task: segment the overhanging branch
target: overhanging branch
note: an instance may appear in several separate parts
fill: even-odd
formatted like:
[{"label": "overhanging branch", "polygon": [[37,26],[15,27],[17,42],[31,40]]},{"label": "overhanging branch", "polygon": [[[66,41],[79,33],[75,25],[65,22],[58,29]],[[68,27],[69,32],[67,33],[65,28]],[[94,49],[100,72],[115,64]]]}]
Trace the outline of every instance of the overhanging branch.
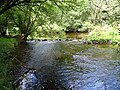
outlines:
[{"label": "overhanging branch", "polygon": [[[39,3],[43,3],[47,1],[47,0],[42,1],[36,0],[38,1],[25,0],[22,1],[18,0],[14,0],[13,2],[8,0],[9,1],[4,2],[4,5],[3,3],[0,9],[1,9],[0,12],[0,16],[2,14],[13,7],[18,5],[26,3],[26,4],[29,3],[27,4]],[[9,2],[9,3],[8,4],[8,2]]]}]

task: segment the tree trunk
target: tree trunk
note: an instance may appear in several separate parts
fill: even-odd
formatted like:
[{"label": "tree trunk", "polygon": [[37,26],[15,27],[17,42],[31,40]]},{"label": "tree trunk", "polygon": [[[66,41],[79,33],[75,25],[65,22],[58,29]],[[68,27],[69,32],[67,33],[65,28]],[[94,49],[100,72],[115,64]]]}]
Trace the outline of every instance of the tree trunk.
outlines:
[{"label": "tree trunk", "polygon": [[2,28],[1,26],[0,31],[0,36],[4,36],[2,37],[6,36],[6,31],[3,26]]}]

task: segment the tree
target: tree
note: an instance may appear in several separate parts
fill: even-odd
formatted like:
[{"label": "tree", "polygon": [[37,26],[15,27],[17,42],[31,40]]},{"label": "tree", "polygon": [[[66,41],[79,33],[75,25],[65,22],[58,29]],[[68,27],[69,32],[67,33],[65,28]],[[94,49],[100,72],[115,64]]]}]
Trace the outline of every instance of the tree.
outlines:
[{"label": "tree", "polygon": [[91,9],[91,22],[95,24],[95,25],[98,24],[102,24],[103,22],[103,24],[107,23],[107,21],[111,19],[111,13],[112,15],[114,11],[115,12],[117,8],[120,8],[120,1],[118,0],[89,0],[90,5]]},{"label": "tree", "polygon": [[34,5],[38,4],[37,5],[40,3],[43,3],[47,1],[48,0],[0,0],[0,15],[7,11],[8,10],[15,6],[20,5],[24,6],[29,4]]},{"label": "tree", "polygon": [[6,14],[2,15],[0,17],[0,36],[6,36],[6,32],[8,25],[8,18]]},{"label": "tree", "polygon": [[[63,12],[64,10],[64,12],[70,10],[68,7],[71,7],[72,8],[76,6],[72,6],[76,3],[74,2],[75,3],[71,3],[75,0],[71,1],[64,1],[50,0],[52,1],[47,1],[41,4],[42,3],[38,3],[36,0],[34,7],[32,3],[34,2],[29,2],[29,3],[18,6],[17,6],[13,8],[9,11],[8,12],[10,16],[9,16],[16,26],[17,27],[18,27],[20,32],[19,32],[21,36],[23,36],[26,41],[27,36],[31,34],[31,33],[35,31],[35,28],[33,28],[39,26],[44,25],[45,27],[45,25],[49,20],[52,23],[56,22],[59,23],[61,19]],[[67,8],[69,9],[66,9]]]},{"label": "tree", "polygon": [[72,8],[74,9],[69,10],[65,15],[64,13],[63,18],[62,22],[64,27],[65,27],[65,31],[67,32],[71,32],[82,31],[83,25],[85,22],[89,20],[90,14],[90,9],[91,11],[88,1],[84,0],[78,0],[80,1],[76,4],[79,4],[75,7]]},{"label": "tree", "polygon": [[13,7],[18,6],[25,6],[29,4],[31,6],[40,6],[46,2],[52,2],[57,6],[60,8],[62,8],[62,6],[68,7],[72,5],[72,7],[76,4],[78,4],[76,2],[78,1],[76,0],[0,0],[1,4],[0,2],[0,16],[2,14]]},{"label": "tree", "polygon": [[35,32],[36,26],[37,13],[36,16],[33,12],[31,7],[30,6],[26,6],[28,7],[16,8],[12,9],[8,14],[10,15],[8,16],[12,18],[11,19],[14,23],[16,28],[17,26],[19,29],[19,35],[22,36],[22,37],[25,42],[29,34],[30,35],[34,30]]}]

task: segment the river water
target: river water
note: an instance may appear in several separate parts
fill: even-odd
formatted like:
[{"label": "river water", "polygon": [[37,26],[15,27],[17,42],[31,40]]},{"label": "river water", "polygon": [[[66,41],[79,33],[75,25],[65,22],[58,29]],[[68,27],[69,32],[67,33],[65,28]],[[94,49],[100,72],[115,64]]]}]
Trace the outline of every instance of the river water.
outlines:
[{"label": "river water", "polygon": [[[36,70],[36,76],[39,82],[39,89],[37,90],[120,90],[120,55],[115,48],[112,48],[104,46],[95,46],[83,44],[81,42],[77,41],[37,41],[35,42],[28,42],[28,44],[21,46],[17,52],[19,52],[19,57],[18,59],[28,67],[37,69]],[[25,68],[24,67],[19,69],[19,72],[16,73],[16,77],[22,75],[25,70]]]}]

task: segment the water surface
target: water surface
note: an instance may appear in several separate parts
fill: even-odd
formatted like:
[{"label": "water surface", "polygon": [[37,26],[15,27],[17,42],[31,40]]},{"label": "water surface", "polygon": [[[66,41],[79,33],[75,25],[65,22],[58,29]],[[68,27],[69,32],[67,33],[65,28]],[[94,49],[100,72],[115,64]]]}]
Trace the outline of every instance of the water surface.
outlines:
[{"label": "water surface", "polygon": [[[38,42],[28,42],[28,44],[23,47],[21,47],[21,51],[17,51],[25,54],[21,54],[22,60],[27,67],[35,68],[36,70],[37,77],[39,81],[39,90],[120,90],[120,53],[117,52],[115,48],[105,47],[107,48],[96,46],[81,44],[81,42],[75,41],[66,41],[62,42],[50,41],[40,41],[42,42],[36,41]],[[26,69],[22,68],[19,72],[19,75]]]}]

